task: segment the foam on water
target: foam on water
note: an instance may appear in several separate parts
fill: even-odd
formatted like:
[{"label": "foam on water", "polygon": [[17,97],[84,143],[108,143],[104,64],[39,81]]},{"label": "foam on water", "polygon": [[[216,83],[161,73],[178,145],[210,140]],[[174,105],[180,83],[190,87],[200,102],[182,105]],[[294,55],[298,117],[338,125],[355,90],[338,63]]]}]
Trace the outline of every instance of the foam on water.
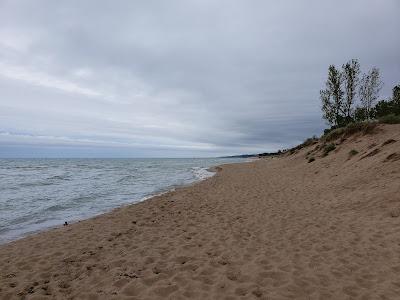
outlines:
[{"label": "foam on water", "polygon": [[208,178],[214,174],[207,169],[220,164],[244,161],[239,159],[14,159],[0,159],[0,243],[15,239],[31,233],[62,224],[66,221],[74,221],[86,218],[109,211],[114,208],[126,204],[138,202],[177,186],[189,184],[196,181]]},{"label": "foam on water", "polygon": [[211,177],[216,173],[214,172],[210,172],[208,168],[196,167],[195,167],[192,169],[195,177],[199,180],[204,180]]}]

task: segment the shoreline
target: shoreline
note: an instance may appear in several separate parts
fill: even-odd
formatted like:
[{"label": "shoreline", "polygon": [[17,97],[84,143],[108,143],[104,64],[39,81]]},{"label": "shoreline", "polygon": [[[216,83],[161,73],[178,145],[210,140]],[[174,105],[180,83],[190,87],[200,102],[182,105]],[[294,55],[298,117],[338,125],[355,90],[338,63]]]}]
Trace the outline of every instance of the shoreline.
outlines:
[{"label": "shoreline", "polygon": [[[88,216],[88,217],[72,219],[64,220],[56,225],[48,226],[26,233],[14,238],[6,239],[4,241],[0,241],[0,247],[9,243],[42,233],[51,230],[57,229],[63,227],[63,222],[67,221],[69,225],[89,220],[92,218],[98,217],[104,214],[112,213],[114,210],[124,208],[124,207],[137,204],[155,197],[161,196],[167,193],[174,191],[179,188],[186,187],[193,185],[206,180],[216,175],[221,168],[219,167],[227,164],[222,164],[214,166],[202,168],[202,169],[213,174],[204,178],[194,175],[197,178],[192,182],[184,184],[174,184],[168,187],[159,190],[155,192],[141,198],[132,202],[121,204],[107,211],[100,212],[96,214]],[[248,161],[241,161],[240,162],[226,163],[228,164],[245,163]]]},{"label": "shoreline", "polygon": [[[166,193],[71,225],[40,233],[0,246],[0,299],[272,299],[397,299],[400,292],[400,239],[399,186],[400,172],[398,155],[393,153],[400,153],[400,125],[381,127],[378,134],[365,136],[357,135],[336,142],[336,149],[325,156],[320,144],[299,149],[294,154],[242,163],[222,165],[220,171],[211,178]],[[357,148],[358,154],[350,157],[348,152]],[[311,164],[306,158],[311,154],[316,158]]]}]

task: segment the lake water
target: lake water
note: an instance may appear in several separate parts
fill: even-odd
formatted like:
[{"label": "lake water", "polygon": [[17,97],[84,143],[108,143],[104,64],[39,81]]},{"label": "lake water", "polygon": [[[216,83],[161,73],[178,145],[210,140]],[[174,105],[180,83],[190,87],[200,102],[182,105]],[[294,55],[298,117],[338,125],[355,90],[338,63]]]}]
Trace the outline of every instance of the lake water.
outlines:
[{"label": "lake water", "polygon": [[239,162],[244,159],[220,159],[215,159],[0,159],[0,244],[5,242],[57,225],[86,218],[109,211],[121,205],[138,202],[152,195],[171,189],[176,186],[184,185],[207,178],[212,175],[206,168],[224,163]]}]

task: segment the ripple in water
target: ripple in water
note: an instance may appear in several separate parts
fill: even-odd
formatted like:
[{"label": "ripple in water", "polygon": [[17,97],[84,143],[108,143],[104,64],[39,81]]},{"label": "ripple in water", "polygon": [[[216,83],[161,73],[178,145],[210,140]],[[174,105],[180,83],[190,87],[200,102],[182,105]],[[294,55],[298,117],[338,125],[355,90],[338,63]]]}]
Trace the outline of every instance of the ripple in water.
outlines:
[{"label": "ripple in water", "polygon": [[140,201],[154,194],[160,193],[177,186],[187,184],[210,177],[214,173],[207,171],[208,167],[226,163],[244,161],[240,159],[14,159],[0,159],[0,244],[43,229],[62,224],[65,220],[74,221],[90,217],[110,210],[119,206]]}]

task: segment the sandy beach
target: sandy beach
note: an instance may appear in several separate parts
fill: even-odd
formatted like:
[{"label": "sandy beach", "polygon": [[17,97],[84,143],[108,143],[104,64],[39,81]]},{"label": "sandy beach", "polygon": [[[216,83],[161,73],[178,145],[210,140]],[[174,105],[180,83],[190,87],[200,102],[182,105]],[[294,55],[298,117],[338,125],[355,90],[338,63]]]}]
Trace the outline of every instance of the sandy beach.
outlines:
[{"label": "sandy beach", "polygon": [[[289,155],[218,167],[218,173],[212,178],[94,218],[27,237],[0,247],[0,299],[400,299],[400,125],[379,125],[376,134],[363,136],[358,134],[336,142],[336,149],[324,157],[314,144]],[[310,163],[306,158],[310,151],[316,160]],[[357,154],[350,156],[350,150],[358,150]]]}]

